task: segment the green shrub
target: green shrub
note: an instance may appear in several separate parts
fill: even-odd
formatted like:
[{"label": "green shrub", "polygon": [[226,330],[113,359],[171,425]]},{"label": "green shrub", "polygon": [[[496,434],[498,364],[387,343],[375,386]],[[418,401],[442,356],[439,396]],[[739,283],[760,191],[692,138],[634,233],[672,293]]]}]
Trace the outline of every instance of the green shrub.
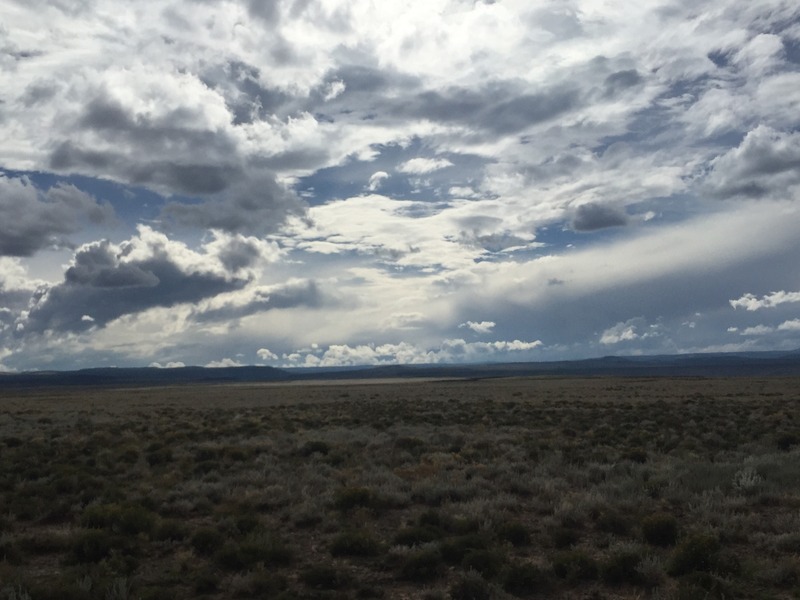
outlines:
[{"label": "green shrub", "polygon": [[778,449],[784,452],[788,452],[793,447],[800,444],[800,436],[794,433],[786,433],[778,436],[776,443]]},{"label": "green shrub", "polygon": [[147,451],[146,460],[151,467],[154,467],[166,464],[173,460],[173,455],[171,449],[167,447]]},{"label": "green shrub", "polygon": [[497,551],[490,549],[480,549],[478,550],[471,550],[467,552],[462,561],[461,565],[466,570],[473,570],[479,573],[485,578],[490,579],[498,575],[504,563],[504,556]]},{"label": "green shrub", "polygon": [[193,587],[195,592],[201,594],[216,592],[219,588],[221,580],[219,575],[213,571],[203,570],[202,571],[195,573],[193,577]]},{"label": "green shrub", "polygon": [[81,525],[88,528],[103,528],[127,535],[135,535],[141,533],[148,533],[152,531],[156,522],[156,515],[145,507],[137,504],[121,504],[114,503],[89,506],[83,513],[81,517]]},{"label": "green shrub", "polygon": [[622,455],[623,460],[628,460],[635,463],[642,464],[646,462],[648,457],[647,453],[644,449],[640,448],[633,448]]},{"label": "green shrub", "polygon": [[10,535],[4,535],[0,534],[0,561],[4,561],[10,564],[17,565],[23,563],[23,555],[20,549],[20,547]]},{"label": "green shrub", "polygon": [[556,576],[571,582],[593,580],[597,578],[598,570],[596,561],[583,551],[574,550],[557,553],[552,560],[553,566],[553,570]]},{"label": "green shrub", "polygon": [[459,579],[456,583],[452,585],[449,591],[449,595],[452,600],[490,600],[492,596],[492,591],[490,585],[481,577],[472,573],[468,573]]},{"label": "green shrub", "polygon": [[317,565],[304,570],[300,575],[300,580],[309,587],[324,590],[335,590],[347,587],[350,583],[351,579],[349,575],[341,570],[329,565]]},{"label": "green shrub", "polygon": [[240,547],[243,559],[248,566],[252,566],[258,563],[262,563],[274,566],[285,566],[291,564],[294,558],[294,554],[291,549],[280,538],[275,535],[260,533],[253,533],[241,542]]},{"label": "green shrub", "polygon": [[460,564],[469,552],[475,550],[483,550],[487,548],[489,544],[485,536],[476,533],[472,533],[446,539],[441,545],[441,553],[445,561],[449,564]]},{"label": "green shrub", "polygon": [[624,583],[634,584],[639,583],[641,578],[637,568],[641,561],[641,556],[633,550],[616,552],[605,559],[601,565],[600,570],[601,579],[606,583],[610,585],[620,585]]},{"label": "green shrub", "polygon": [[306,442],[300,450],[300,455],[306,457],[310,456],[315,453],[318,453],[322,455],[327,455],[330,451],[330,446],[326,442],[320,441],[310,441]]},{"label": "green shrub", "polygon": [[226,541],[219,550],[214,553],[214,561],[222,567],[226,569],[235,571],[242,570],[248,565],[239,546],[234,542],[230,541]]},{"label": "green shrub", "polygon": [[438,540],[442,538],[444,533],[440,528],[432,526],[415,526],[402,529],[395,534],[393,541],[394,545],[409,546],[420,545]]},{"label": "green shrub", "polygon": [[251,533],[260,526],[261,522],[257,514],[247,512],[236,517],[235,522],[238,532],[244,535]]},{"label": "green shrub", "polygon": [[515,522],[507,522],[498,527],[497,534],[498,538],[509,542],[516,547],[520,547],[529,545],[531,541],[530,533],[528,530],[522,523],[514,521]]},{"label": "green shrub", "polygon": [[91,563],[98,562],[109,556],[114,545],[114,538],[108,531],[100,530],[82,530],[72,539],[70,552],[72,561],[79,563]]},{"label": "green shrub", "polygon": [[153,539],[160,541],[181,541],[186,539],[189,535],[189,528],[183,522],[173,519],[162,519],[155,528],[152,535]]},{"label": "green shrub", "polygon": [[383,504],[378,497],[372,490],[362,487],[345,487],[336,491],[333,502],[334,508],[343,511],[347,511],[358,507],[373,508],[382,508]]},{"label": "green shrub", "polygon": [[598,530],[620,536],[628,535],[632,527],[631,521],[624,515],[614,510],[605,510],[599,514],[596,520],[596,526]]},{"label": "green shrub", "polygon": [[341,533],[335,537],[331,544],[330,551],[333,557],[346,556],[374,556],[380,553],[381,549],[381,545],[369,532],[361,530],[350,530]]},{"label": "green shrub", "polygon": [[528,596],[545,592],[550,588],[550,579],[545,571],[533,564],[517,564],[509,566],[503,576],[502,584],[505,591],[514,595],[521,596]]},{"label": "green shrub", "polygon": [[718,539],[710,534],[695,534],[686,538],[676,547],[671,556],[667,568],[667,573],[675,577],[696,571],[708,571],[714,569],[720,554],[720,545]]},{"label": "green shrub", "polygon": [[407,580],[417,582],[422,582],[432,580],[441,576],[444,566],[442,556],[438,550],[432,549],[422,549],[405,556],[400,569],[401,577]]},{"label": "green shrub", "polygon": [[679,580],[676,597],[676,600],[716,599],[721,600],[738,597],[735,591],[728,582],[713,574],[704,572],[692,572]]},{"label": "green shrub", "polygon": [[191,537],[191,544],[197,554],[205,556],[209,556],[221,546],[224,540],[223,535],[216,529],[208,527],[204,527],[197,530]]},{"label": "green shrub", "polygon": [[550,537],[553,545],[556,549],[565,549],[574,545],[579,541],[581,536],[577,529],[569,527],[565,527],[561,526],[553,529],[550,533]]},{"label": "green shrub", "polygon": [[644,518],[641,523],[642,533],[645,541],[651,545],[664,547],[674,545],[678,537],[678,523],[676,518],[670,514],[662,513],[657,513]]}]

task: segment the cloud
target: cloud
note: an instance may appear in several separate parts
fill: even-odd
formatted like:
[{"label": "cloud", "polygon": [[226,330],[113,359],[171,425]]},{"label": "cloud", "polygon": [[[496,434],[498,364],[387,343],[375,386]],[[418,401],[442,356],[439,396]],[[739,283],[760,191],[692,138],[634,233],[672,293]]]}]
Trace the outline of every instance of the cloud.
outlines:
[{"label": "cloud", "polygon": [[102,327],[111,321],[124,315],[140,312],[152,307],[167,307],[186,302],[193,302],[241,288],[250,281],[249,276],[235,276],[228,273],[218,256],[192,251],[185,244],[173,241],[145,226],[139,226],[137,236],[121,244],[113,244],[107,240],[85,244],[78,248],[62,282],[54,285],[44,285],[34,294],[26,315],[19,320],[18,328],[26,335],[48,331],[61,332],[84,331],[91,327]]},{"label": "cloud", "polygon": [[460,324],[458,328],[468,328],[475,332],[479,334],[488,334],[495,327],[496,323],[491,321],[483,321],[479,322],[467,321],[467,322]]},{"label": "cloud", "polygon": [[730,305],[735,309],[742,307],[749,311],[756,311],[765,308],[772,308],[787,303],[793,303],[800,302],[800,292],[787,292],[782,290],[762,296],[760,299],[750,293],[745,294],[737,299],[729,300]]},{"label": "cloud", "polygon": [[186,366],[183,362],[179,361],[170,361],[165,364],[161,364],[158,362],[153,362],[148,365],[150,367],[162,369],[184,368]]},{"label": "cloud", "polygon": [[397,170],[402,173],[413,174],[426,174],[452,166],[454,164],[449,160],[441,158],[437,159],[431,158],[414,158],[405,162],[398,166]]},{"label": "cloud", "polygon": [[215,194],[200,203],[169,202],[164,208],[162,215],[182,226],[221,230],[231,232],[256,233],[261,234],[274,231],[290,216],[298,216],[304,214],[304,207],[296,195],[277,183],[271,174],[263,172],[230,185],[223,193]]},{"label": "cloud", "polygon": [[234,294],[220,295],[195,309],[193,317],[197,322],[231,322],[252,315],[272,310],[300,307],[318,308],[325,304],[333,304],[334,300],[323,293],[315,281],[294,279],[285,283],[268,286],[254,286]]},{"label": "cloud", "polygon": [[67,235],[77,232],[85,224],[110,224],[114,219],[114,210],[107,204],[100,204],[92,197],[69,184],[59,183],[44,191],[37,189],[27,177],[10,177],[0,174],[0,256],[30,256],[43,249],[69,246]]},{"label": "cloud", "polygon": [[781,199],[796,199],[796,189],[800,182],[800,132],[789,133],[778,131],[766,125],[760,125],[748,132],[738,147],[730,150],[711,161],[711,169],[707,182],[716,195],[726,198],[734,197],[761,198],[769,196]]},{"label": "cloud", "polygon": [[389,174],[384,171],[377,171],[370,176],[368,184],[368,189],[373,192],[378,190],[381,186],[385,180],[389,178]]},{"label": "cloud", "polygon": [[530,342],[523,341],[467,342],[462,339],[448,339],[433,347],[424,347],[406,342],[379,344],[361,344],[353,346],[346,344],[332,344],[324,350],[320,348],[309,351],[285,354],[284,359],[288,361],[284,366],[338,366],[447,363],[497,361],[521,353],[537,350],[542,346],[542,342],[538,340]]},{"label": "cloud", "polygon": [[621,322],[603,332],[600,338],[600,343],[604,345],[611,345],[629,341],[637,340],[640,336],[637,332],[636,326]]},{"label": "cloud", "polygon": [[220,360],[211,361],[204,365],[207,368],[221,368],[238,367],[245,366],[239,361],[227,357]]},{"label": "cloud", "polygon": [[256,353],[259,359],[263,361],[275,361],[279,359],[277,355],[268,349],[266,348],[260,348]]},{"label": "cloud", "polygon": [[800,319],[793,319],[785,321],[778,326],[778,331],[789,331],[793,332],[800,331]]},{"label": "cloud", "polygon": [[587,203],[579,206],[575,209],[571,225],[574,230],[584,232],[619,226],[625,226],[628,222],[628,217],[623,209],[602,204],[592,203]]},{"label": "cloud", "polygon": [[753,336],[764,335],[772,333],[776,330],[772,327],[763,325],[758,325],[756,326],[748,327],[741,331],[740,335],[747,336]]}]

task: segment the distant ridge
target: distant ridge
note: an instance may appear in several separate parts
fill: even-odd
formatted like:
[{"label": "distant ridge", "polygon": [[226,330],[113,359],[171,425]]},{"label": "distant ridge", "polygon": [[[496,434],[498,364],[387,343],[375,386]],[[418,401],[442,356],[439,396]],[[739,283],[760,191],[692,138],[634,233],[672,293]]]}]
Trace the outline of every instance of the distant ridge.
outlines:
[{"label": "distant ridge", "polygon": [[785,352],[761,352],[646,356],[626,357],[615,356],[569,361],[513,363],[400,365],[317,368],[278,368],[262,366],[211,368],[200,367],[162,368],[96,368],[71,371],[49,371],[0,374],[0,389],[29,387],[73,386],[142,387],[206,383],[211,384],[360,379],[412,378],[486,378],[532,376],[702,377],[800,376],[800,350]]}]

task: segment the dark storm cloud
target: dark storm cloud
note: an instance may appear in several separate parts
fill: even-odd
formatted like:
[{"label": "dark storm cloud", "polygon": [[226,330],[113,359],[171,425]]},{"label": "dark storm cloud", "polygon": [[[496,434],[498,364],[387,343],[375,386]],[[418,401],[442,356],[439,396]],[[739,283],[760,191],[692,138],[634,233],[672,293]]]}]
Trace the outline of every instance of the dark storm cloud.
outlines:
[{"label": "dark storm cloud", "polygon": [[615,72],[605,78],[604,85],[605,93],[606,97],[613,97],[623,91],[633,87],[639,85],[643,80],[639,73],[634,69]]},{"label": "dark storm cloud", "polygon": [[264,119],[273,114],[283,118],[296,112],[296,99],[284,90],[264,86],[260,81],[261,69],[241,61],[231,60],[205,68],[200,78],[206,85],[220,93],[225,99],[227,105],[233,116],[233,124],[238,125]]},{"label": "dark storm cloud", "polygon": [[195,312],[194,319],[199,322],[228,321],[271,310],[298,307],[312,307],[317,308],[330,303],[314,281],[299,281],[282,285],[257,288],[247,302],[243,303],[230,302],[220,307]]},{"label": "dark storm cloud", "polygon": [[628,217],[624,210],[617,207],[594,203],[589,203],[578,206],[574,213],[571,223],[572,228],[577,231],[592,231],[610,227],[621,226],[628,224]]},{"label": "dark storm cloud", "polygon": [[[116,318],[155,307],[168,307],[187,302],[194,302],[223,293],[239,289],[248,283],[247,279],[230,277],[211,268],[190,267],[182,264],[157,240],[145,242],[137,239],[138,249],[130,242],[117,247],[106,240],[85,245],[76,253],[73,263],[67,270],[62,283],[41,288],[32,298],[28,317],[22,321],[20,336],[50,330],[58,332],[79,332],[95,326],[101,327]],[[134,252],[137,258],[129,258]]]},{"label": "dark storm cloud", "polygon": [[66,236],[79,230],[84,223],[108,223],[114,220],[114,213],[110,205],[98,204],[95,199],[71,185],[59,184],[45,191],[37,190],[27,178],[14,178],[0,175],[0,256],[30,256],[43,248],[69,245]]},{"label": "dark storm cloud", "polygon": [[106,144],[112,144],[114,149],[85,147],[71,140],[65,140],[56,146],[50,157],[50,167],[59,171],[99,171],[133,184],[149,186],[163,186],[174,192],[188,194],[209,194],[221,191],[241,175],[241,168],[235,160],[236,152],[235,143],[219,132],[196,128],[197,115],[186,109],[176,109],[157,119],[133,116],[119,103],[105,95],[100,95],[88,103],[76,126],[77,132],[89,130],[100,136]]},{"label": "dark storm cloud", "polygon": [[304,211],[302,203],[296,195],[278,184],[270,173],[265,172],[251,178],[238,182],[223,193],[213,196],[200,204],[190,204],[175,202],[168,203],[163,210],[163,216],[180,225],[222,230],[232,232],[261,233],[274,230],[289,214],[302,215]]},{"label": "dark storm cloud", "polygon": [[165,187],[173,192],[192,195],[217,193],[223,190],[241,174],[240,168],[230,165],[219,165],[212,163],[204,163],[184,164],[166,159],[150,161],[132,161],[130,155],[108,151],[96,151],[79,148],[69,140],[59,145],[50,157],[50,168],[64,172],[94,170],[108,172],[132,185]]},{"label": "dark storm cloud", "polygon": [[579,104],[580,93],[577,88],[558,86],[539,93],[518,93],[510,85],[499,83],[478,91],[466,88],[452,87],[442,91],[431,90],[419,94],[405,102],[396,106],[397,110],[411,117],[428,119],[433,121],[463,123],[497,135],[505,135],[520,131],[539,123],[550,120],[571,110]]},{"label": "dark storm cloud", "polygon": [[712,161],[712,168],[707,181],[716,196],[726,198],[738,196],[756,198],[769,196],[788,197],[790,187],[800,184],[800,133],[788,133],[780,132],[765,126],[759,126],[745,136],[740,145]]},{"label": "dark storm cloud", "polygon": [[255,161],[240,155],[235,143],[226,133],[196,127],[199,116],[189,109],[178,108],[156,118],[135,115],[106,94],[100,94],[89,103],[75,125],[78,133],[88,131],[104,140],[103,147],[93,148],[68,139],[57,145],[50,156],[50,167],[61,172],[94,172],[115,178],[130,184],[154,188],[168,193],[199,197],[200,202],[191,203],[172,201],[166,207],[163,214],[178,224],[235,231],[265,232],[273,230],[283,222],[288,214],[301,214],[303,209],[299,199],[277,183],[272,173],[273,163],[289,164],[294,167],[304,162],[315,166],[325,156],[307,156],[300,151],[297,156],[285,157],[281,155]]},{"label": "dark storm cloud", "polygon": [[255,263],[261,257],[261,253],[260,249],[254,240],[245,238],[234,238],[229,241],[226,247],[221,250],[218,256],[219,260],[228,271],[235,272],[248,267]]}]

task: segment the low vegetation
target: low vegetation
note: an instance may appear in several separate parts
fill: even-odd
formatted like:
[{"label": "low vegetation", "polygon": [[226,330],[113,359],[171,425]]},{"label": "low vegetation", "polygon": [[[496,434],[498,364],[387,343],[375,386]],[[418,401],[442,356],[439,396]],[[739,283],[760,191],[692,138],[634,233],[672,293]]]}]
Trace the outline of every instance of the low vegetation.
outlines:
[{"label": "low vegetation", "polygon": [[585,599],[799,598],[800,594],[800,391],[799,380],[613,379],[596,378],[342,384],[180,387],[163,389],[20,391],[0,396],[0,600],[22,599],[355,598],[576,598]]}]

